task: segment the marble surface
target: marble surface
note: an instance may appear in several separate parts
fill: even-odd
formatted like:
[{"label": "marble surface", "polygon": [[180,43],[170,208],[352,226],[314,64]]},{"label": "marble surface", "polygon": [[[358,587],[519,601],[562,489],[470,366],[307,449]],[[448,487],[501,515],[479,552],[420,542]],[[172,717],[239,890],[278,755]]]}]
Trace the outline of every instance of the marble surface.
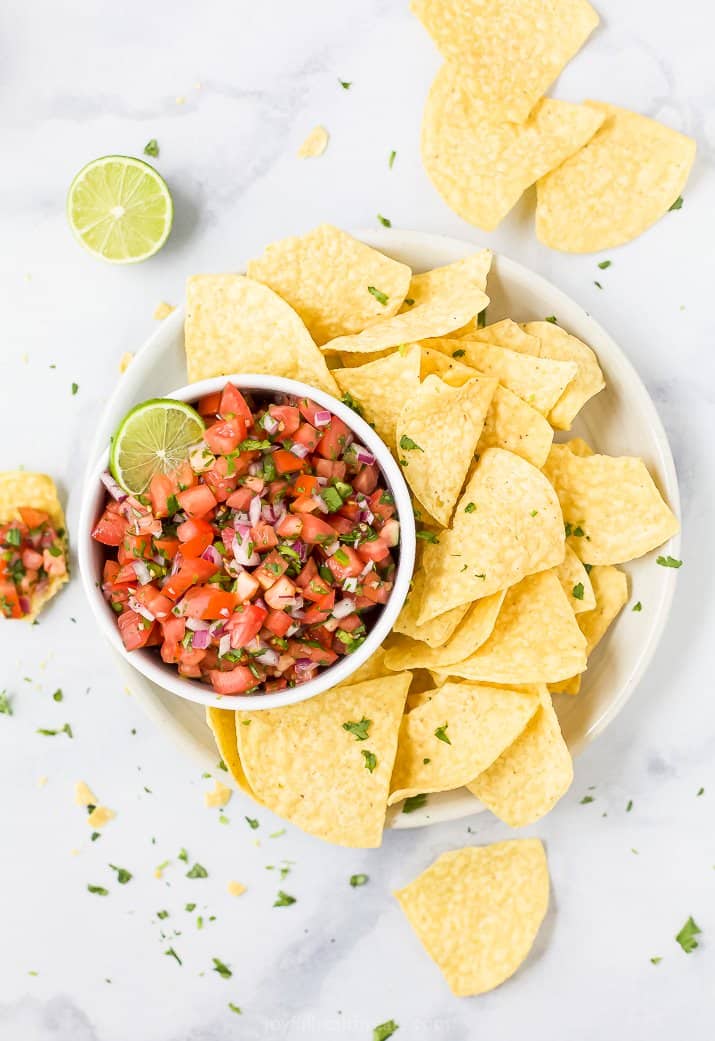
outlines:
[{"label": "marble surface", "polygon": [[[713,356],[715,73],[711,50],[713,15],[702,3],[600,0],[603,25],[562,77],[555,94],[575,100],[590,96],[636,108],[696,136],[700,153],[681,208],[636,242],[609,253],[613,266],[599,273],[594,257],[565,257],[538,245],[525,202],[490,236],[454,217],[431,188],[417,157],[421,103],[439,62],[403,0],[167,2],[7,2],[2,17],[0,304],[3,318],[1,470],[22,465],[57,475],[74,525],[87,443],[125,350],[135,350],[150,334],[158,301],[178,302],[188,273],[235,267],[270,240],[326,220],[351,227],[374,226],[379,211],[399,226],[458,236],[502,251],[548,276],[594,313],[629,353],[659,407],[673,445],[683,496],[684,547],[673,614],[655,662],[621,717],[578,761],[573,788],[547,819],[526,830],[546,841],[553,885],[550,913],[527,964],[513,980],[483,999],[455,1000],[413,936],[390,894],[448,848],[507,837],[508,828],[487,816],[387,836],[381,851],[331,849],[281,824],[234,795],[223,826],[202,802],[211,781],[149,722],[124,692],[75,581],[35,628],[1,626],[2,675],[15,715],[0,717],[0,1041],[223,1041],[230,1038],[370,1038],[373,1025],[394,1017],[402,1039],[562,1039],[707,1037],[715,1031],[715,728],[712,577],[714,395]],[[159,165],[177,202],[175,228],[163,253],[143,266],[118,268],[98,263],[74,244],[63,216],[66,187],[85,161],[106,153],[139,153],[151,136],[161,143]],[[81,778],[118,814],[95,844],[72,791]],[[331,132],[330,148],[320,160],[299,162],[295,150],[319,121]],[[702,928],[700,948],[686,957],[673,937],[690,914]],[[207,867],[208,879],[188,880],[180,848]],[[291,908],[272,907],[279,887],[298,898]],[[37,735],[70,721],[75,738]],[[134,873],[130,884],[118,886],[110,862]],[[211,970],[214,956],[231,965],[230,980]],[[230,878],[249,887],[239,899],[226,893]],[[371,876],[362,889],[347,884],[355,871]],[[87,883],[108,887],[107,898],[88,894]],[[291,874],[281,883],[277,869],[286,860]],[[160,880],[153,869],[171,860]]]}]

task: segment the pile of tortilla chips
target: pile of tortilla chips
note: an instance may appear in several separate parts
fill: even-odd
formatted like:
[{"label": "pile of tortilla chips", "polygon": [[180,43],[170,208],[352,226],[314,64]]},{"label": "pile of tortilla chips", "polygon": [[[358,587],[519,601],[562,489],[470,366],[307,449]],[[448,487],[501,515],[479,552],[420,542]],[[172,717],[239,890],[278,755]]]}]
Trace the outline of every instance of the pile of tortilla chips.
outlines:
[{"label": "pile of tortilla chips", "polygon": [[208,716],[222,757],[242,790],[309,833],[349,847],[379,846],[388,805],[465,786],[506,823],[517,828],[539,819],[565,793],[572,779],[572,762],[552,704],[551,693],[577,694],[589,656],[628,598],[627,578],[618,565],[656,549],[679,528],[641,459],[597,455],[578,437],[555,445],[554,431],[568,431],[581,407],[606,384],[592,348],[552,322],[483,322],[491,254],[485,250],[440,269],[419,274],[327,224],[304,236],[274,243],[240,275],[202,275],[190,279],[185,346],[191,379],[250,371],[294,377],[332,391],[361,412],[393,450],[412,494],[419,541],[418,561],[410,593],[386,644],[344,684],[298,705],[252,712],[211,709]]},{"label": "pile of tortilla chips", "polygon": [[495,228],[532,184],[537,184],[536,232],[543,244],[568,252],[591,252],[629,242],[657,221],[681,195],[695,156],[695,141],[642,115],[592,100],[579,105],[542,96],[599,23],[598,15],[586,0],[411,0],[412,10],[424,25],[445,60],[430,90],[423,117],[422,152],[426,172],[449,207],[464,219],[488,231]]}]

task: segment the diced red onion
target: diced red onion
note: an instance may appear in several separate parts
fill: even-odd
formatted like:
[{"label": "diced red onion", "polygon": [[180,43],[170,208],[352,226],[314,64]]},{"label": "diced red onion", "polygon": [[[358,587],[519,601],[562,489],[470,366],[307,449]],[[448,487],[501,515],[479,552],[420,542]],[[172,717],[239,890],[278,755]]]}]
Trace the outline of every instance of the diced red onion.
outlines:
[{"label": "diced red onion", "polygon": [[212,637],[219,637],[223,636],[225,629],[225,624],[223,620],[219,620],[211,623],[209,627],[212,635]]},{"label": "diced red onion", "polygon": [[29,598],[25,596],[19,596],[19,602],[20,608],[23,614],[29,614],[31,610],[31,602]]},{"label": "diced red onion", "polygon": [[175,575],[180,570],[183,560],[181,553],[178,551],[173,559],[171,568],[170,573],[170,577]]},{"label": "diced red onion", "polygon": [[231,647],[230,641],[231,639],[230,634],[225,634],[220,637],[219,643],[218,654],[219,657],[223,657],[230,651]]},{"label": "diced red onion", "polygon": [[340,625],[340,620],[334,617],[330,617],[322,623],[323,627],[329,632],[334,632]]},{"label": "diced red onion", "polygon": [[100,479],[112,498],[116,501],[121,502],[127,499],[127,494],[119,485],[108,471],[104,471],[101,476]]},{"label": "diced red onion", "polygon": [[146,563],[142,560],[134,560],[132,564],[133,569],[138,580],[141,585],[149,584],[152,580],[152,576]]},{"label": "diced red onion", "polygon": [[275,434],[279,428],[279,421],[273,416],[270,413],[266,412],[263,417],[261,423],[264,430],[271,435]]},{"label": "diced red onion", "polygon": [[366,507],[362,509],[361,508],[359,518],[360,522],[370,525],[372,524],[375,518],[373,512],[368,508]]},{"label": "diced red onion", "polygon": [[321,496],[317,495],[311,496],[312,502],[316,504],[320,512],[324,514],[328,514],[330,512],[327,504]]},{"label": "diced red onion", "polygon": [[323,476],[317,476],[317,480],[318,484],[322,487],[327,486],[328,482],[328,478]]},{"label": "diced red onion", "polygon": [[206,560],[218,567],[221,568],[223,564],[223,558],[212,544],[205,549],[201,555],[202,559]]},{"label": "diced red onion", "polygon": [[290,638],[300,631],[301,627],[297,624],[291,624],[286,633],[286,637]]},{"label": "diced red onion", "polygon": [[318,665],[309,658],[300,658],[295,661],[295,666],[296,672],[302,672],[309,671]]},{"label": "diced red onion", "polygon": [[252,476],[257,476],[261,474],[262,470],[262,464],[258,461],[254,461],[249,464],[248,473]]},{"label": "diced red onion", "polygon": [[301,563],[306,563],[308,554],[307,545],[302,540],[298,539],[291,543],[291,548],[298,554]]},{"label": "diced red onion", "polygon": [[317,428],[328,426],[332,420],[332,416],[330,412],[326,410],[319,410],[314,413],[313,421],[313,425]]},{"label": "diced red onion", "polygon": [[154,614],[138,601],[136,597],[130,595],[128,598],[128,605],[130,609],[138,614],[142,617],[151,622],[155,620]]},{"label": "diced red onion", "polygon": [[309,453],[309,449],[308,446],[301,443],[296,442],[291,446],[290,451],[293,455],[300,459],[304,459]]},{"label": "diced red onion", "polygon": [[335,618],[342,619],[355,611],[355,601],[345,598],[336,603],[333,608],[331,613]]},{"label": "diced red onion", "polygon": [[194,632],[203,631],[209,631],[211,627],[208,621],[201,619],[188,618],[186,622],[186,628]]},{"label": "diced red onion", "polygon": [[200,650],[204,650],[209,647],[211,640],[211,635],[208,629],[200,630],[194,632],[192,643],[192,648]]},{"label": "diced red onion", "polygon": [[333,556],[340,548],[340,543],[336,538],[336,540],[324,546],[323,549],[327,556]]},{"label": "diced red onion", "polygon": [[370,465],[374,464],[376,461],[376,457],[366,448],[355,441],[352,445],[352,451],[355,455],[358,462]]},{"label": "diced red onion", "polygon": [[374,561],[368,561],[362,569],[359,576],[361,578],[368,574],[372,570],[374,569]]},{"label": "diced red onion", "polygon": [[241,539],[238,532],[238,530],[232,542],[231,548],[236,562],[244,566],[257,566],[260,562],[260,555],[255,551],[249,555],[248,550],[249,545],[248,530],[246,530],[246,534]]},{"label": "diced red onion", "polygon": [[245,479],[245,486],[254,492],[259,495],[265,490],[265,482],[263,478],[254,475]]},{"label": "diced red onion", "polygon": [[249,505],[249,519],[252,527],[256,525],[261,518],[262,506],[262,502],[259,496],[255,495],[252,499]]},{"label": "diced red onion", "polygon": [[277,651],[271,648],[266,648],[265,650],[255,656],[255,660],[266,666],[274,666],[278,663],[280,656]]},{"label": "diced red onion", "polygon": [[201,441],[193,446],[189,450],[189,462],[192,468],[195,473],[202,473],[212,469],[216,461],[216,457],[210,450],[205,442]]},{"label": "diced red onion", "polygon": [[262,597],[256,597],[253,602],[257,606],[265,610],[269,610],[265,601]]},{"label": "diced red onion", "polygon": [[357,592],[358,585],[358,581],[357,577],[349,576],[344,581],[342,585],[342,589],[346,592],[353,593]]}]

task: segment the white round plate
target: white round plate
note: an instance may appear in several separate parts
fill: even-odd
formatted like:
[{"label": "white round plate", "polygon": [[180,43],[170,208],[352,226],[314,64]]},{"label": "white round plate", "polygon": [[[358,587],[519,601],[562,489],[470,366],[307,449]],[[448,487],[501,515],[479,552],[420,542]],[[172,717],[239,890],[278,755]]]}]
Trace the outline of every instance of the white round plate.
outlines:
[{"label": "white round plate", "polygon": [[[488,281],[489,323],[508,316],[517,321],[537,320],[556,314],[559,324],[594,348],[606,378],[606,388],[587,403],[569,436],[583,436],[596,450],[613,455],[641,456],[676,515],[680,513],[678,487],[671,451],[654,405],[631,363],[607,333],[580,306],[546,280],[506,257],[495,255]],[[554,699],[564,735],[574,756],[603,731],[616,716],[636,686],[652,656],[666,622],[675,585],[676,571],[655,566],[655,552],[625,566],[635,601],[647,603],[647,611],[634,614],[626,607],[591,659],[578,696],[559,695]],[[95,463],[123,415],[136,403],[187,383],[183,331],[183,308],[168,316],[135,357],[109,401],[98,426],[87,472],[94,473]],[[215,766],[217,753],[201,707],[177,697],[148,680],[113,651],[122,678],[149,715],[207,767]],[[472,243],[428,234],[386,230],[356,231],[355,236],[420,272],[461,259],[479,248]],[[428,797],[427,807],[405,816],[395,806],[388,814],[388,827],[411,827],[468,816],[483,807],[465,788]],[[679,556],[679,535],[657,552]]]}]

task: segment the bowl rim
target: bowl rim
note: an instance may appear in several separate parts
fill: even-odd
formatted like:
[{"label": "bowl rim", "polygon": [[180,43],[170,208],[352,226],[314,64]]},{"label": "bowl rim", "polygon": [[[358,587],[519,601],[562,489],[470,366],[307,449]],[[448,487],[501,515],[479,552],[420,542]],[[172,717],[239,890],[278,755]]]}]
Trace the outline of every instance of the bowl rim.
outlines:
[{"label": "bowl rim", "polygon": [[240,389],[261,391],[271,394],[286,393],[301,397],[310,397],[340,418],[375,457],[395,501],[396,516],[400,523],[400,557],[391,594],[364,642],[354,653],[343,657],[307,682],[286,690],[257,695],[218,695],[204,684],[179,675],[174,666],[159,660],[153,651],[145,649],[129,652],[124,648],[114,615],[101,593],[101,585],[94,560],[96,545],[90,535],[106,493],[99,476],[108,468],[109,446],[85,475],[80,508],[77,546],[79,569],[84,590],[97,624],[116,652],[148,679],[173,694],[207,707],[249,710],[263,710],[296,704],[349,681],[350,676],[373,655],[391,631],[408,593],[414,569],[416,548],[416,530],[410,495],[404,478],[387,445],[362,417],[344,403],[327,392],[303,382],[283,377],[252,373],[229,373],[188,384],[167,393],[166,397],[190,403],[207,394],[217,392],[230,381]]}]

